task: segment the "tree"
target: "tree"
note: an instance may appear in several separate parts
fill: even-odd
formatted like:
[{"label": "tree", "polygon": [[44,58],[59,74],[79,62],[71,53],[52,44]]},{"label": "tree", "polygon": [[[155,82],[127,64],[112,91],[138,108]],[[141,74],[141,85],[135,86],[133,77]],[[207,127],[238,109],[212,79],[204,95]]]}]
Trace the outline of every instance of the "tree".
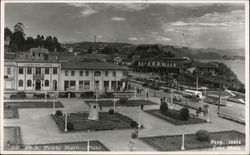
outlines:
[{"label": "tree", "polygon": [[5,41],[7,36],[11,37],[12,35],[12,31],[7,27],[5,27],[4,32],[4,39]]},{"label": "tree", "polygon": [[25,37],[24,29],[24,25],[21,23],[17,23],[14,27],[14,33],[12,35],[10,42],[10,47],[12,51],[23,51],[24,49],[24,44],[25,40],[24,35]]}]

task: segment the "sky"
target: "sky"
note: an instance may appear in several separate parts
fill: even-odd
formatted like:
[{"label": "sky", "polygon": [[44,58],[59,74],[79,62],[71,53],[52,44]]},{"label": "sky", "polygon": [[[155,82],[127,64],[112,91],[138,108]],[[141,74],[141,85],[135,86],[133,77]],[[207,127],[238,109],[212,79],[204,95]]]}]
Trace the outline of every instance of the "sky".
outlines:
[{"label": "sky", "polygon": [[187,3],[165,3],[161,4],[153,3],[121,3],[117,4],[111,3],[10,3],[5,5],[5,26],[13,30],[14,25],[19,22],[24,24],[26,37],[30,36],[35,37],[39,34],[46,36],[56,36],[60,42],[71,42],[94,41],[95,34],[98,42],[122,42],[138,44],[159,44],[183,46],[198,48],[236,49],[245,47],[245,9],[244,4],[234,3]]}]

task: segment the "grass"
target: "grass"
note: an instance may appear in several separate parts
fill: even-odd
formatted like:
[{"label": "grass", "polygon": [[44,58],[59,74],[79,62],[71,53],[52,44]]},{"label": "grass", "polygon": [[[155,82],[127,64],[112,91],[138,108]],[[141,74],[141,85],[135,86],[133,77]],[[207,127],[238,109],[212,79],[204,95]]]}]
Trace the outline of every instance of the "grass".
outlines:
[{"label": "grass", "polygon": [[[5,102],[4,105],[4,117],[5,119],[9,119],[18,118],[19,114],[18,116],[18,108],[52,108],[53,106],[53,102],[50,101],[46,102],[32,102],[26,101],[28,102]],[[57,100],[55,106],[56,108],[60,108],[64,107],[62,103],[58,101]]]},{"label": "grass", "polygon": [[[185,148],[186,150],[199,149],[206,149],[210,148],[223,147],[240,145],[244,145],[245,143],[245,134],[239,132],[234,130],[230,130],[232,131],[228,131],[212,132],[210,134],[210,141],[200,141],[196,139],[196,135],[194,134],[189,134],[185,135]],[[170,136],[145,137],[139,139],[146,143],[160,151],[181,151],[182,135],[172,135]],[[236,144],[230,145],[229,142],[231,140],[236,140],[240,141],[240,144]],[[213,141],[222,141],[222,145],[217,145],[212,142]]]},{"label": "grass", "polygon": [[[206,120],[199,118],[190,118],[187,120],[186,121],[174,118],[169,116],[164,115],[159,111],[161,110],[155,109],[153,110],[146,110],[144,111],[154,116],[158,117],[167,121],[176,125],[192,124],[203,123],[207,122],[206,121]],[[177,113],[179,113],[179,111],[175,110],[171,110]]]},{"label": "grass", "polygon": [[16,126],[11,126],[13,127],[4,127],[4,150],[12,150],[16,148],[13,146],[17,146],[21,144],[22,144],[22,140],[21,135],[20,127]]},{"label": "grass", "polygon": [[[151,102],[153,101],[145,100],[128,100],[128,103],[124,104],[121,104],[119,100],[117,101],[116,101],[115,105],[118,106],[132,106],[147,105],[157,105],[157,103]],[[97,101],[98,105],[99,103],[99,106],[103,107],[108,106],[113,106],[114,104],[113,100],[100,100],[102,101]],[[88,104],[93,102],[93,101],[84,101]],[[95,103],[96,101],[94,101]]]},{"label": "grass", "polygon": [[[73,125],[73,129],[70,130],[68,127],[68,131],[82,131],[93,130],[97,131],[106,130],[125,129],[131,128],[131,121],[133,120],[126,116],[124,116],[118,113],[112,114],[107,113],[109,112],[100,112],[99,114],[99,118],[98,120],[94,122],[90,122],[87,118],[88,118],[88,113],[72,113],[68,115],[67,119],[68,123],[72,123]],[[64,131],[65,125],[65,116],[52,115],[53,118],[62,131]]]}]

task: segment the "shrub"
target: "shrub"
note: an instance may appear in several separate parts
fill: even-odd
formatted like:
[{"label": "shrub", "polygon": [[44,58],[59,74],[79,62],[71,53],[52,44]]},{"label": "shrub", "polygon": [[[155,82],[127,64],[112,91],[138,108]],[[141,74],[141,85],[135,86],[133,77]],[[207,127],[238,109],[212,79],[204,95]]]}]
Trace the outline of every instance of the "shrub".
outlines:
[{"label": "shrub", "polygon": [[160,106],[160,111],[163,113],[168,111],[168,106],[166,102],[162,102]]},{"label": "shrub", "polygon": [[71,92],[67,92],[66,95],[67,98],[70,93],[70,98],[75,98],[76,97],[75,93]]},{"label": "shrub", "polygon": [[180,111],[180,119],[183,120],[188,120],[189,116],[189,112],[188,108],[182,108]]},{"label": "shrub", "polygon": [[23,91],[19,91],[21,92],[17,92],[16,96],[19,98],[26,98],[26,93]]},{"label": "shrub", "polygon": [[124,98],[120,98],[119,103],[122,104],[127,104],[128,102],[128,98],[122,97]]},{"label": "shrub", "polygon": [[131,121],[130,126],[133,128],[137,128],[138,127],[138,123],[134,121]]},{"label": "shrub", "polygon": [[163,113],[163,114],[170,117],[174,119],[180,119],[180,112],[176,110],[169,110]]},{"label": "shrub", "polygon": [[[42,98],[44,99],[45,97],[45,93],[36,93],[32,96],[35,98],[43,99]],[[46,97],[47,98],[51,97],[50,96],[47,92]]]},{"label": "shrub", "polygon": [[133,139],[138,137],[138,135],[135,131],[134,133],[133,131],[132,136]]},{"label": "shrub", "polygon": [[83,98],[93,98],[94,96],[94,92],[92,91],[89,91],[81,93],[80,97]]},{"label": "shrub", "polygon": [[102,93],[100,97],[103,98],[114,98],[114,94],[111,92],[104,92],[103,95]]},{"label": "shrub", "polygon": [[114,109],[110,109],[109,112],[109,114],[114,114]]},{"label": "shrub", "polygon": [[62,116],[63,115],[61,110],[57,110],[56,113],[57,116]]},{"label": "shrub", "polygon": [[206,130],[198,130],[196,133],[196,139],[200,140],[201,141],[209,141],[210,139],[210,135],[208,131]]},{"label": "shrub", "polygon": [[70,130],[74,130],[74,124],[72,122],[68,122],[67,125],[67,129]]}]

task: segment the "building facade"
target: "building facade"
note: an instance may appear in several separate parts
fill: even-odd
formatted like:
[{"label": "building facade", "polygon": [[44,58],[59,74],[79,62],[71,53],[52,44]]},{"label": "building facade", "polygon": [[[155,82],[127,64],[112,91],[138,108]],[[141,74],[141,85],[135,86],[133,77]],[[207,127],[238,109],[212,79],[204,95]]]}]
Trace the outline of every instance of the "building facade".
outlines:
[{"label": "building facade", "polygon": [[83,59],[64,61],[47,59],[48,51],[41,48],[35,48],[24,54],[24,55],[28,53],[29,55],[25,61],[22,56],[15,59],[5,59],[4,68],[4,86],[5,90],[24,91],[66,91],[110,91],[124,88],[126,84],[122,81],[126,76],[126,72],[128,68],[114,64],[95,60]]}]

